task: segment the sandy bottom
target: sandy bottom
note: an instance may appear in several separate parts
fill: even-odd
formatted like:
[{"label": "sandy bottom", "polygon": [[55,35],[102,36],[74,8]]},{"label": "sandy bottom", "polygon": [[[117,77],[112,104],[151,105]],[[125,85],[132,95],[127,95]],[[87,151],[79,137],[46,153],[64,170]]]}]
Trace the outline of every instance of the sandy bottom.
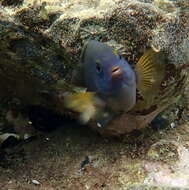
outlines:
[{"label": "sandy bottom", "polygon": [[[4,156],[1,153],[0,169],[1,173],[0,178],[0,189],[4,190],[8,189],[25,190],[33,190],[38,189],[42,190],[66,189],[75,190],[100,189],[115,190],[130,184],[140,184],[144,183],[147,173],[147,171],[144,166],[144,162],[150,161],[147,154],[152,144],[156,143],[161,139],[177,139],[179,135],[186,134],[181,127],[180,129],[166,129],[158,131],[155,131],[149,128],[139,132],[135,132],[122,138],[111,138],[103,137],[85,127],[76,127],[76,123],[68,123],[66,128],[62,128],[48,134],[44,134],[36,139],[21,146],[17,146],[13,153],[10,152]],[[174,155],[170,157],[171,164],[174,160]],[[34,184],[36,179],[40,184]],[[186,143],[188,138],[184,139]]]}]

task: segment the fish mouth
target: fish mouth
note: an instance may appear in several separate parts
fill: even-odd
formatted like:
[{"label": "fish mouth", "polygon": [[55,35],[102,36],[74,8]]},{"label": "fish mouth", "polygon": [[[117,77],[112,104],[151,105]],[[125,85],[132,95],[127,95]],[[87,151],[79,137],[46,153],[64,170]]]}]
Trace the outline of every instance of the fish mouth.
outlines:
[{"label": "fish mouth", "polygon": [[123,74],[123,70],[122,67],[118,66],[114,66],[111,71],[111,75],[113,79],[115,79],[122,78]]}]

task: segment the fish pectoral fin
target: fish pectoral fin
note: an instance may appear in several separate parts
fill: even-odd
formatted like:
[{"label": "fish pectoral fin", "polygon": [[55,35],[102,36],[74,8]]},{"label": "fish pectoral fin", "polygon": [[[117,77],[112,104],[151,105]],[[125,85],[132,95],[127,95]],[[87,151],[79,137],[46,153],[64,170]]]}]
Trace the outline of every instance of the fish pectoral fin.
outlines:
[{"label": "fish pectoral fin", "polygon": [[64,99],[65,97],[65,105],[67,108],[79,113],[79,116],[80,120],[83,124],[88,122],[90,119],[94,118],[97,112],[99,107],[103,105],[103,103],[96,97],[96,93],[92,92],[78,92],[76,93],[71,93],[65,94]]},{"label": "fish pectoral fin", "polygon": [[158,92],[160,88],[161,83],[164,78],[165,74],[165,55],[161,52],[156,52],[151,49],[150,49],[141,57],[136,65],[137,80],[137,87],[144,99],[149,103],[151,103],[154,99]]}]

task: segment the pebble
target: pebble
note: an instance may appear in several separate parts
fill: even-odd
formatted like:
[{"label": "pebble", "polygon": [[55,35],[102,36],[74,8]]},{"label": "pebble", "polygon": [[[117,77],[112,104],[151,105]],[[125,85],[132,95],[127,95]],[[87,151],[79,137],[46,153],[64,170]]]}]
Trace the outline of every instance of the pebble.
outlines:
[{"label": "pebble", "polygon": [[173,122],[170,124],[171,128],[175,128],[176,126],[177,125]]},{"label": "pebble", "polygon": [[40,182],[34,179],[33,178],[32,183],[36,185],[40,185]]},{"label": "pebble", "polygon": [[99,123],[97,123],[97,126],[100,128],[103,126]]}]

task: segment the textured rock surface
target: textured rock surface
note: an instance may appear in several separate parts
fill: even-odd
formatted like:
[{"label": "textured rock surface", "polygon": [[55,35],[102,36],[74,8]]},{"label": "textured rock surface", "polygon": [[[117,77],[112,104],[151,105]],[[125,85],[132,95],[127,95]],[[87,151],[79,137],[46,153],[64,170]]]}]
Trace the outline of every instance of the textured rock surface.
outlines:
[{"label": "textured rock surface", "polygon": [[[167,52],[166,73],[165,77],[162,82],[161,87],[152,105],[148,106],[144,100],[139,95],[137,105],[129,114],[125,114],[115,120],[104,130],[98,130],[104,134],[123,134],[131,131],[135,128],[141,128],[147,125],[155,116],[169,105],[175,102],[183,90],[187,76],[185,67],[183,67],[189,63],[188,54],[189,41],[188,36],[189,32],[188,21],[188,6],[183,2],[159,1],[155,1],[150,5],[151,1],[145,3],[138,1],[94,1],[94,4],[89,5],[85,2],[81,0],[79,8],[70,1],[66,6],[70,6],[64,10],[64,14],[57,19],[45,33],[56,41],[61,43],[64,47],[69,48],[77,60],[77,56],[80,55],[82,45],[86,39],[96,39],[107,43],[117,49],[132,63],[136,63],[147,48],[151,47],[157,51],[161,50]],[[96,128],[97,124],[93,124],[94,128]]]},{"label": "textured rock surface", "polygon": [[[145,127],[155,116],[169,105],[175,102],[184,89],[187,76],[186,72],[189,58],[188,57],[189,38],[188,5],[183,1],[124,1],[118,0],[94,1],[90,2],[81,0],[76,3],[72,1],[57,1],[52,2],[50,1],[24,1],[22,6],[14,7],[9,5],[12,2],[4,1],[3,5],[9,6],[1,8],[2,16],[2,48],[1,53],[6,55],[3,61],[5,62],[3,66],[7,63],[7,56],[4,52],[11,54],[12,59],[8,61],[14,64],[20,72],[19,76],[23,75],[19,81],[15,88],[16,95],[10,89],[14,87],[9,87],[7,94],[24,99],[31,96],[40,99],[36,94],[37,89],[55,91],[57,88],[58,81],[65,80],[69,82],[73,68],[77,66],[82,47],[85,41],[89,39],[95,39],[108,44],[119,50],[134,67],[139,58],[147,49],[151,47],[156,51],[163,51],[167,54],[166,71],[164,79],[158,92],[154,100],[150,105],[144,100],[139,91],[137,103],[135,107],[130,113],[122,115],[112,122],[108,128],[100,131],[101,133],[117,135],[132,131],[133,129]],[[25,76],[28,88],[24,90],[18,86],[24,86],[22,80]],[[14,82],[10,81],[5,77],[4,81],[14,86]],[[8,79],[16,77],[16,71],[11,75]],[[58,98],[58,104],[62,106],[62,101]],[[25,90],[29,94],[22,94]],[[93,127],[97,127],[95,121]],[[7,88],[5,84],[2,88]],[[17,59],[16,63],[12,62]],[[21,71],[21,67],[25,69]],[[124,123],[128,123],[127,127]],[[6,24],[7,21],[10,25]]]}]

